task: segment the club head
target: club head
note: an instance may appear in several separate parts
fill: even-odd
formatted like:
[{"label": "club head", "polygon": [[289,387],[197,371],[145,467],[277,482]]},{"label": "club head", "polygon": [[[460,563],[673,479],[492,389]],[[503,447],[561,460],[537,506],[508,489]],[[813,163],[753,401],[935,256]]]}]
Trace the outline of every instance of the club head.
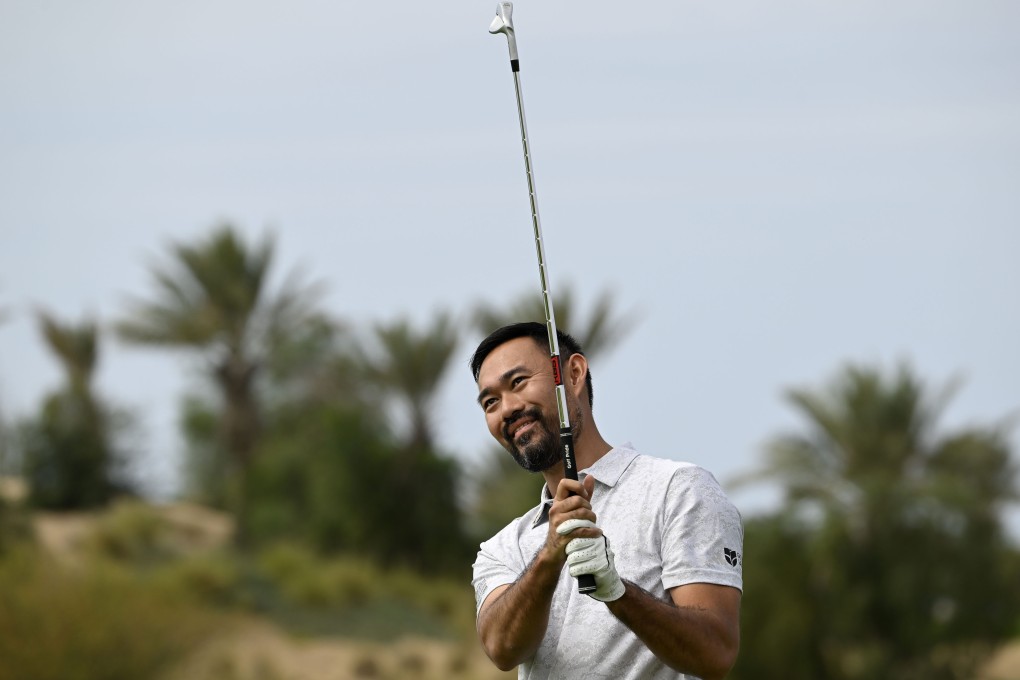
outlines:
[{"label": "club head", "polygon": [[497,14],[489,28],[489,32],[493,34],[501,33],[506,36],[510,53],[511,65],[514,71],[518,71],[519,65],[515,34],[512,19],[512,13],[513,7],[512,2],[505,0],[497,4]]},{"label": "club head", "polygon": [[512,17],[513,3],[505,0],[497,5],[497,14],[489,28],[489,32],[493,34],[502,33],[509,35],[513,30]]}]

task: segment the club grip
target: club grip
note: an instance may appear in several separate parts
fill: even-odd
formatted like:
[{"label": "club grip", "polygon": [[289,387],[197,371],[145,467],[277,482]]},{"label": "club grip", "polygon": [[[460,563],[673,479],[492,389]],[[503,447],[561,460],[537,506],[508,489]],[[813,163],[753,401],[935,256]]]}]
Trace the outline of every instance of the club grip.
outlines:
[{"label": "club grip", "polygon": [[[564,470],[565,476],[569,479],[577,481],[578,477],[576,466],[576,461],[574,455],[572,430],[569,428],[562,428],[560,432],[561,444],[563,450]],[[593,592],[597,589],[597,585],[594,576],[590,574],[583,574],[577,578],[578,584],[578,592],[581,594],[587,594]]]}]

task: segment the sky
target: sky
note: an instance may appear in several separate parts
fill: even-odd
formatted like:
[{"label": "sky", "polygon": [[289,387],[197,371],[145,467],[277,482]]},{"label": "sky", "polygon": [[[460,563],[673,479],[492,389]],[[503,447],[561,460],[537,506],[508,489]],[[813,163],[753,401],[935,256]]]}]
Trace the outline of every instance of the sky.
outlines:
[{"label": "sky", "polygon": [[[620,346],[593,365],[599,428],[610,442],[630,441],[643,453],[703,464],[724,483],[760,465],[767,440],[805,425],[783,396],[790,387],[822,389],[850,362],[889,369],[907,361],[935,392],[956,379],[962,382],[940,421],[945,429],[999,423],[1020,412],[1020,40],[1020,5],[1011,0],[699,1],[566,2],[521,0],[513,7],[525,103],[552,291],[571,285],[584,307],[609,290],[620,312],[635,318]],[[497,4],[491,0],[445,0],[441,3],[229,0],[122,1],[0,0],[0,413],[9,420],[29,415],[61,378],[35,327],[35,309],[75,322],[91,315],[107,325],[125,313],[128,297],[152,290],[149,270],[171,243],[194,241],[226,221],[253,239],[275,234],[278,282],[292,270],[324,285],[323,307],[339,318],[365,325],[408,317],[421,327],[444,309],[465,317],[474,303],[506,304],[540,290],[506,39],[487,34]],[[196,368],[186,355],[127,347],[106,334],[98,379],[105,398],[137,413],[146,457],[139,473],[153,493],[172,494],[179,483],[178,403]],[[442,445],[470,465],[490,446],[466,361],[479,337],[464,320],[465,338],[442,394],[436,427]],[[732,491],[745,515],[770,507],[775,491],[759,487]],[[1020,426],[1009,435],[1020,457]]]}]

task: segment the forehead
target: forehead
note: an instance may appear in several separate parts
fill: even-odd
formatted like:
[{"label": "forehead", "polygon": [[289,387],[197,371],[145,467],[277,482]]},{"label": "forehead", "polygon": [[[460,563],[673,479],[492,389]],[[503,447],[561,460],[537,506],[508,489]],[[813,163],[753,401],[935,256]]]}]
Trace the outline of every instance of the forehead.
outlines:
[{"label": "forehead", "polygon": [[549,361],[548,350],[530,337],[520,337],[508,341],[498,346],[488,354],[479,369],[478,384],[483,386],[488,383],[496,380],[508,370],[521,366],[536,369]]}]

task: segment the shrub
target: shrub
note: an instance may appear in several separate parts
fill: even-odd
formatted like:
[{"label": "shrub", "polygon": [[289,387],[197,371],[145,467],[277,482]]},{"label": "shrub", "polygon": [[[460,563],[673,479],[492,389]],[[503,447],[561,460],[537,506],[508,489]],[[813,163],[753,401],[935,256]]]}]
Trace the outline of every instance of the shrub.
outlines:
[{"label": "shrub", "polygon": [[62,568],[34,554],[22,552],[0,562],[0,669],[0,680],[136,680],[157,675],[208,634],[215,622],[212,616],[176,594],[109,565],[83,564],[74,569]]},{"label": "shrub", "polygon": [[203,604],[218,606],[236,605],[238,602],[241,579],[241,571],[236,561],[225,554],[208,554],[184,559],[169,564],[157,571],[154,575],[160,584],[169,592],[175,592]]},{"label": "shrub", "polygon": [[165,523],[153,507],[142,503],[129,501],[116,504],[106,513],[99,517],[98,521],[90,536],[89,546],[95,554],[124,561],[143,562],[150,562],[168,558],[170,552],[165,535]]}]

